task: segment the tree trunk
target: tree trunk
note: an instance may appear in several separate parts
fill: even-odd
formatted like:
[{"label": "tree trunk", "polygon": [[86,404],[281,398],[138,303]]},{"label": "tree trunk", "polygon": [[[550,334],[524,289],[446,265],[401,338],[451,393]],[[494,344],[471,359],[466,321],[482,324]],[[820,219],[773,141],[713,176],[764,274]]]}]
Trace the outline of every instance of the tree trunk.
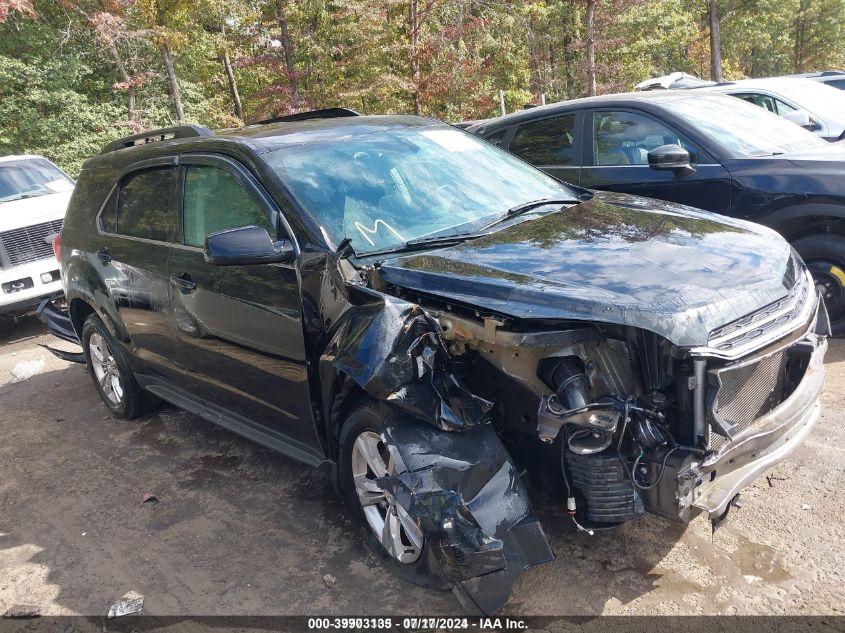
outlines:
[{"label": "tree trunk", "polygon": [[220,50],[219,59],[224,69],[226,76],[231,98],[233,103],[234,113],[237,118],[243,121],[243,114],[241,101],[238,88],[227,50],[224,48]]},{"label": "tree trunk", "polygon": [[710,45],[711,68],[710,72],[712,81],[722,82],[721,57],[720,28],[718,10],[718,0],[709,0]]},{"label": "tree trunk", "polygon": [[108,44],[108,50],[123,82],[127,85],[127,119],[132,122],[135,118],[136,87],[134,86],[126,68],[120,57],[118,50],[113,41]]},{"label": "tree trunk", "polygon": [[794,72],[801,73],[804,69],[804,47],[806,20],[806,2],[802,0],[799,3],[798,13],[796,17],[795,26],[794,57]]},{"label": "tree trunk", "polygon": [[595,50],[594,27],[595,10],[596,0],[588,0],[587,3],[585,23],[586,31],[586,77],[588,96],[595,96],[597,92],[597,85],[595,61]]},{"label": "tree trunk", "polygon": [[408,24],[409,32],[409,57],[411,74],[413,89],[413,104],[414,114],[418,116],[421,114],[420,82],[419,59],[418,43],[419,29],[418,0],[409,0]]},{"label": "tree trunk", "polygon": [[171,98],[172,98],[177,120],[180,124],[184,119],[184,114],[182,102],[174,66],[171,46],[167,43],[162,43],[160,47],[161,56],[167,73],[169,84]]},{"label": "tree trunk", "polygon": [[298,85],[295,68],[294,59],[295,57],[293,44],[290,38],[288,24],[285,11],[286,0],[275,0],[275,8],[276,18],[280,29],[281,41],[285,62],[287,72],[291,88],[291,92],[296,102],[298,99]]}]

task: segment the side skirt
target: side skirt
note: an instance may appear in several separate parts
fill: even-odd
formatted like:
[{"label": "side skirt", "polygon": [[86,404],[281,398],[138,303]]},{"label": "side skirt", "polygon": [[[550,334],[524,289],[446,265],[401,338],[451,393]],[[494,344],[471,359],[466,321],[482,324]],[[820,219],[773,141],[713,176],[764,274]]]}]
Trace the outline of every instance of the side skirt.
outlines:
[{"label": "side skirt", "polygon": [[276,430],[257,423],[239,414],[200,399],[182,390],[176,388],[171,384],[149,374],[134,374],[141,386],[162,399],[174,405],[197,415],[215,424],[257,443],[315,468],[333,470],[331,462],[311,447]]}]

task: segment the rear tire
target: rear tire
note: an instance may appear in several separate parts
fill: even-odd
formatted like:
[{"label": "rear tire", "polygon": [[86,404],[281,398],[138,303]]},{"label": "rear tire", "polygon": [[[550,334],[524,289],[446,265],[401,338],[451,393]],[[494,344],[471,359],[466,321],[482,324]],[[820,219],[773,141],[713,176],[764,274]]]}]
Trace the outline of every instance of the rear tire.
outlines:
[{"label": "rear tire", "polygon": [[839,336],[845,335],[845,237],[828,234],[818,234],[799,238],[792,243],[807,265],[812,274],[817,286],[821,289],[824,296],[834,335]]},{"label": "rear tire", "polygon": [[140,387],[132,372],[122,347],[112,336],[99,317],[95,314],[90,314],[85,321],[82,330],[82,345],[87,365],[95,387],[103,402],[115,418],[130,420],[139,417],[151,411],[159,405],[160,401],[156,396]]},{"label": "rear tire", "polygon": [[[387,406],[369,401],[364,401],[354,408],[342,427],[339,444],[338,482],[342,498],[352,516],[360,525],[366,544],[378,559],[400,577],[421,586],[447,589],[448,585],[443,578],[431,544],[422,535],[422,531],[407,522],[416,523],[406,514],[402,508],[392,504],[393,500],[389,497],[379,503],[369,503],[365,509],[361,496],[373,495],[374,500],[380,495],[380,488],[371,480],[385,474],[372,472],[369,459],[364,466],[362,451],[356,442],[369,443],[369,447],[377,448],[372,460],[377,463],[376,470],[385,470],[395,474],[395,468],[380,437],[384,423],[398,414]],[[376,533],[377,525],[385,526],[385,518],[392,512],[396,512],[392,515],[394,527],[401,528],[401,538],[395,538],[395,549],[401,550],[398,557],[387,549]],[[422,540],[421,547],[415,547],[414,540]],[[362,477],[366,480],[363,487],[361,481]],[[405,532],[405,525],[411,529]],[[356,470],[358,478],[356,486]]]}]

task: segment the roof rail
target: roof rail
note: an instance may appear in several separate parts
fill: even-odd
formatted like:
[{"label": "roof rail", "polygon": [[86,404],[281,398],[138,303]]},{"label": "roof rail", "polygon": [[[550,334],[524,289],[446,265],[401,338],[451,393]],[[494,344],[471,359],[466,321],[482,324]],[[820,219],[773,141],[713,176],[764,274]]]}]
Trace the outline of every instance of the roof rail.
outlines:
[{"label": "roof rail", "polygon": [[195,137],[204,137],[213,136],[213,132],[208,128],[204,126],[192,124],[153,130],[118,139],[107,144],[100,153],[105,154],[114,151],[148,143],[175,139]]},{"label": "roof rail", "polygon": [[257,124],[264,124],[282,122],[290,122],[314,119],[339,118],[345,117],[360,116],[359,112],[347,108],[336,107],[332,108],[322,109],[302,112],[258,121]]}]

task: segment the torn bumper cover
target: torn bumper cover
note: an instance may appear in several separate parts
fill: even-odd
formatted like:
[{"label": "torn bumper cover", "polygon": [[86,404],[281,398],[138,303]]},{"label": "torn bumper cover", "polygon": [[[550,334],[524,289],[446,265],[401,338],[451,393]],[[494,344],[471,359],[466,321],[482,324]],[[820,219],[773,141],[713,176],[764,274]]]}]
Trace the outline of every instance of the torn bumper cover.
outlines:
[{"label": "torn bumper cover", "polygon": [[554,557],[538,520],[531,511],[530,500],[506,449],[491,424],[480,425],[461,433],[444,432],[429,426],[406,420],[383,429],[383,437],[397,465],[397,474],[378,481],[420,526],[441,567],[443,575],[465,608],[484,613],[495,611],[507,601],[514,581],[527,567],[551,561]]},{"label": "torn bumper cover", "polygon": [[448,368],[449,355],[442,342],[437,323],[417,305],[385,295],[379,295],[380,301],[358,308],[328,347],[324,360],[331,359],[333,366],[350,377],[367,393],[418,419],[425,420],[444,430],[461,430],[486,422],[493,403],[471,393]]},{"label": "torn bumper cover", "polygon": [[[47,327],[49,332],[60,339],[82,346],[73,326],[68,310],[59,309],[52,298],[46,298],[37,307],[36,314],[40,321]],[[60,358],[72,362],[85,363],[84,352],[72,352],[56,349],[46,345],[41,346]]]}]

